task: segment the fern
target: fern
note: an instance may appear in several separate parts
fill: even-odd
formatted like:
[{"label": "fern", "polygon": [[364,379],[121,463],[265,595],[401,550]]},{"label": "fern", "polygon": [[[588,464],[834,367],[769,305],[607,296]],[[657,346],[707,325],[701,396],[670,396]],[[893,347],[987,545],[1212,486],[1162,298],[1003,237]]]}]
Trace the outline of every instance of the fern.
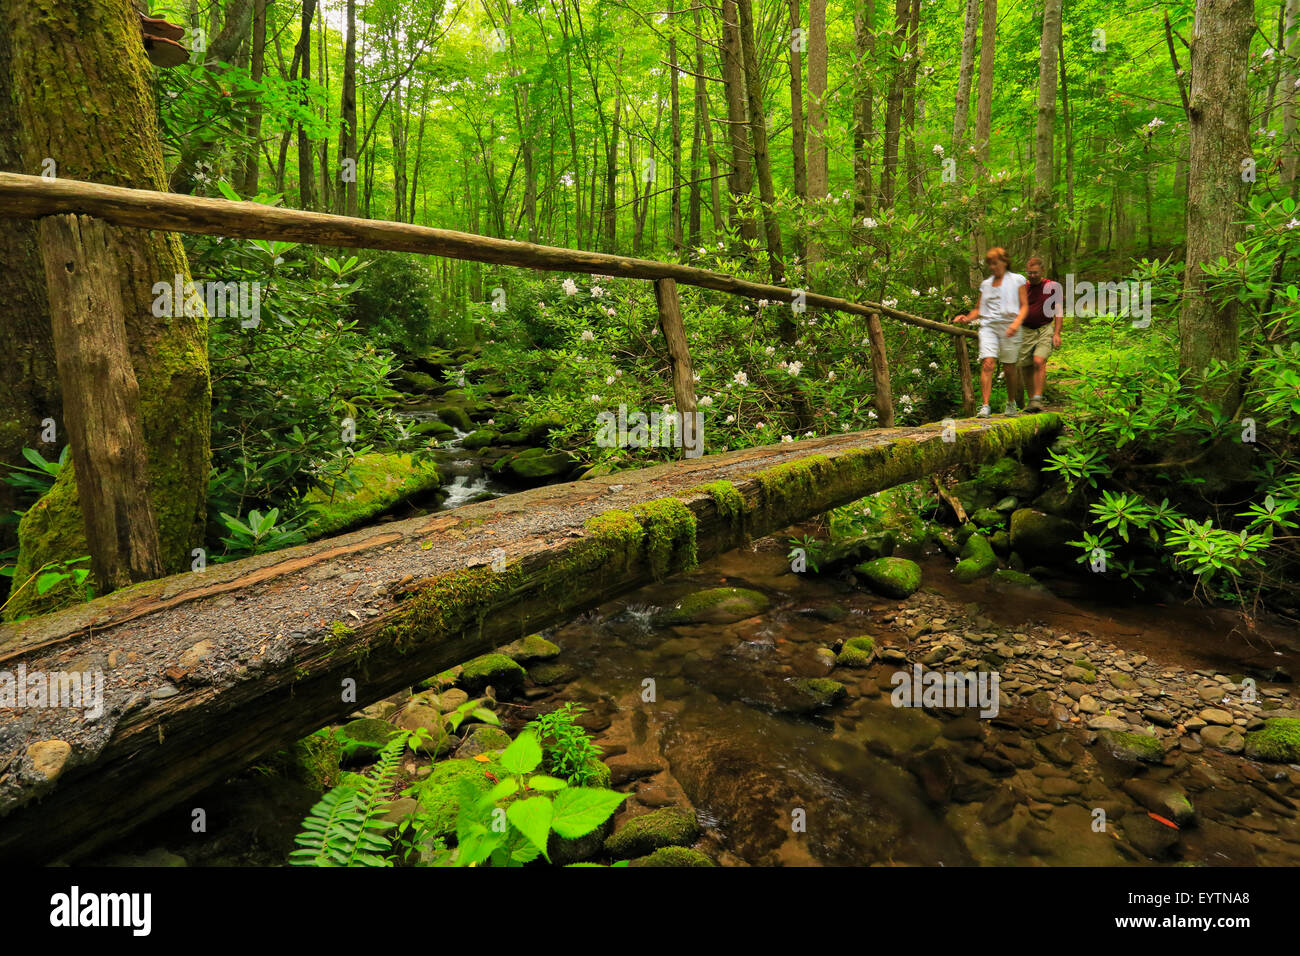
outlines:
[{"label": "fern", "polygon": [[386,867],[391,865],[388,855],[392,849],[392,840],[385,832],[395,825],[379,819],[387,800],[387,792],[398,772],[406,744],[407,733],[395,736],[380,749],[376,765],[368,775],[357,776],[329,791],[309,812],[295,841],[301,848],[289,854],[290,865],[323,867],[344,866]]}]

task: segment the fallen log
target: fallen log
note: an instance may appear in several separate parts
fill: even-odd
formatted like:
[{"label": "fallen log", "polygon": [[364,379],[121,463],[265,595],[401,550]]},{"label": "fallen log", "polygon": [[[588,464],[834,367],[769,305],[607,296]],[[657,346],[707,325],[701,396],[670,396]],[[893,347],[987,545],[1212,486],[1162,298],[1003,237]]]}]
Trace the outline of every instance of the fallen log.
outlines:
[{"label": "fallen log", "polygon": [[[135,586],[66,611],[0,627],[0,858],[7,862],[74,860],[301,736],[458,663],[739,545],[877,491],[965,462],[981,462],[1059,430],[1059,415],[1042,414],[1011,419],[963,420],[944,437],[942,425],[877,430],[711,455],[590,480],[547,487]],[[21,671],[48,676],[82,671],[103,676],[103,710],[4,702],[4,677]]]}]

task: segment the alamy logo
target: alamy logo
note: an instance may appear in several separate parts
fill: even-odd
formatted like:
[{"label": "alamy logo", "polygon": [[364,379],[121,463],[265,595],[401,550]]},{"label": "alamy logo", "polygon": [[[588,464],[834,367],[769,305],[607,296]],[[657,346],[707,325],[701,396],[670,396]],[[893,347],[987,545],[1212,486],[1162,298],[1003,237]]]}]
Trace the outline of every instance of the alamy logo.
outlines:
[{"label": "alamy logo", "polygon": [[900,670],[894,673],[890,681],[896,686],[891,695],[891,703],[896,707],[946,708],[959,709],[978,706],[980,716],[986,718],[996,717],[999,711],[999,693],[1000,675],[996,672],[946,672],[931,670],[923,672],[920,664],[915,664],[912,672]]},{"label": "alamy logo", "polygon": [[51,708],[61,707],[83,709],[86,718],[93,720],[103,715],[103,673],[98,671],[47,672],[27,670],[25,664],[20,663],[15,672],[0,669],[0,709]]},{"label": "alamy logo", "polygon": [[151,893],[82,893],[77,885],[73,885],[68,893],[56,893],[51,898],[50,925],[56,927],[129,927],[137,937],[150,935],[151,929]]},{"label": "alamy logo", "polygon": [[596,443],[601,448],[616,448],[681,447],[688,458],[699,457],[703,452],[703,413],[652,412],[648,415],[640,411],[629,412],[625,404],[620,404],[617,413],[610,411],[598,413]]},{"label": "alamy logo", "polygon": [[212,318],[239,317],[243,328],[255,328],[260,324],[261,282],[203,282],[187,281],[181,274],[175,274],[172,282],[159,282],[154,284],[151,290],[154,296],[152,312],[155,317],[201,316],[205,314]]}]

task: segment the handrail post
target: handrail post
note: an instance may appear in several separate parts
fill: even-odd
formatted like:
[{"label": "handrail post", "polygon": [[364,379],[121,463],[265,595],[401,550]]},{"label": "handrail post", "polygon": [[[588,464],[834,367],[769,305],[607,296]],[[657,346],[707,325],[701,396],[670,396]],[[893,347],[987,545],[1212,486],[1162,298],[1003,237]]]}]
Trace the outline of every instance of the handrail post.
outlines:
[{"label": "handrail post", "polygon": [[894,423],[894,411],[888,363],[882,326],[878,314],[874,313],[868,314],[868,329],[874,385],[874,402],[880,427],[892,427]]},{"label": "handrail post", "polygon": [[969,417],[973,415],[975,410],[974,395],[972,376],[969,360],[966,337],[961,335],[954,335],[956,354],[962,397],[963,416]]},{"label": "handrail post", "polygon": [[655,294],[660,328],[664,336],[668,354],[674,398],[679,424],[679,433],[682,437],[684,447],[693,447],[698,440],[695,430],[697,419],[696,413],[698,406],[695,392],[693,368],[681,313],[676,281],[671,278],[659,278],[654,281]]}]

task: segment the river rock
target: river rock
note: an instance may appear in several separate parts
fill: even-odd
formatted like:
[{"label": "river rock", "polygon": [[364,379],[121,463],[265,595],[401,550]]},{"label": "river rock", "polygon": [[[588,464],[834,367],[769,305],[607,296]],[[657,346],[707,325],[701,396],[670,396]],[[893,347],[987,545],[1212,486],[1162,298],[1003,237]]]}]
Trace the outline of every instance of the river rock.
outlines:
[{"label": "river rock", "polygon": [[1244,750],[1245,740],[1242,734],[1232,727],[1217,725],[1204,727],[1200,732],[1201,741],[1207,746],[1232,754],[1240,753]]},{"label": "river rock", "polygon": [[605,852],[615,859],[628,859],[647,855],[658,849],[669,846],[688,846],[698,838],[699,827],[693,810],[676,807],[665,807],[634,818],[626,823],[607,839],[604,846]]},{"label": "river rock", "polygon": [[1101,730],[1098,735],[1114,756],[1126,760],[1159,763],[1163,761],[1164,749],[1159,740],[1149,735],[1124,730]]},{"label": "river rock", "polygon": [[690,624],[729,624],[760,614],[767,610],[771,602],[762,592],[746,588],[720,587],[696,592],[685,597],[672,608],[656,615],[656,623],[677,625]]},{"label": "river rock", "polygon": [[523,665],[551,659],[559,655],[560,649],[557,645],[538,634],[532,634],[517,640],[498,649],[500,653]]},{"label": "river rock", "polygon": [[33,771],[50,781],[55,780],[61,773],[71,753],[72,748],[68,742],[58,739],[51,739],[34,743],[27,748],[27,755],[31,762]]},{"label": "river rock", "polygon": [[1210,725],[1233,726],[1233,715],[1227,711],[1217,708],[1205,708],[1199,712],[1200,718]]},{"label": "river rock", "polygon": [[1121,783],[1121,788],[1146,809],[1172,820],[1181,826],[1190,822],[1195,816],[1194,808],[1186,794],[1176,787],[1143,778],[1131,778]]},{"label": "river rock", "polygon": [[1294,764],[1300,763],[1300,719],[1284,717],[1266,719],[1264,728],[1247,734],[1244,743],[1244,748],[1247,755],[1256,759]]},{"label": "river rock", "polygon": [[465,663],[457,681],[458,686],[471,694],[478,694],[491,685],[498,694],[508,694],[522,687],[526,674],[524,668],[510,658],[498,653],[493,653],[480,656]]},{"label": "river rock", "polygon": [[976,533],[966,538],[960,553],[961,559],[954,569],[953,574],[959,581],[968,582],[993,574],[998,566],[997,558],[990,543],[983,535]]},{"label": "river rock", "polygon": [[1052,566],[1070,565],[1074,563],[1077,550],[1066,542],[1078,538],[1078,532],[1074,524],[1064,519],[1029,508],[1022,508],[1012,513],[1010,531],[1012,548],[1029,564],[1040,564]]},{"label": "river rock", "polygon": [[900,599],[907,598],[921,586],[921,569],[915,562],[905,558],[881,557],[855,566],[854,571],[874,592],[891,598]]}]

